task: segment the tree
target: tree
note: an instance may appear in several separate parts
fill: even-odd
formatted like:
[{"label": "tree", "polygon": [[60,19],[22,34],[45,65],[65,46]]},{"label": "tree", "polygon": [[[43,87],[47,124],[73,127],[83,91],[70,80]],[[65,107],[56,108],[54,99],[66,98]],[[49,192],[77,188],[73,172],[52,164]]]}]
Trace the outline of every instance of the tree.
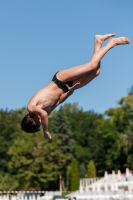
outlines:
[{"label": "tree", "polygon": [[79,170],[80,178],[85,178],[86,176],[86,168],[84,163],[81,163],[79,167]]},{"label": "tree", "polygon": [[69,122],[64,112],[62,107],[61,106],[59,110],[56,114],[53,120],[52,121],[52,132],[56,134],[57,134],[58,138],[61,140],[61,144],[60,149],[62,153],[66,154],[71,158],[73,157],[72,152],[73,154],[73,150],[74,140],[72,138],[73,134],[71,130]]},{"label": "tree", "polygon": [[67,191],[70,191],[71,190],[70,185],[70,180],[71,170],[71,166],[70,164],[67,168],[66,173],[66,185]]},{"label": "tree", "polygon": [[1,174],[8,173],[8,161],[10,160],[10,156],[7,154],[8,150],[12,144],[14,140],[15,139],[20,136],[22,132],[20,128],[20,117],[25,111],[25,109],[21,109],[23,110],[14,110],[16,111],[10,110],[12,111],[4,110],[0,110],[0,172]]},{"label": "tree", "polygon": [[118,101],[118,103],[119,107],[115,108],[112,108],[106,111],[105,114],[109,117],[110,117],[111,122],[116,126],[118,131],[120,132],[124,132],[126,129],[129,123],[129,119],[131,114],[131,112],[133,108],[133,94],[132,92],[127,95],[129,96],[123,97]]},{"label": "tree", "polygon": [[123,136],[124,137],[126,141],[126,146],[125,144],[126,148],[127,162],[125,165],[125,167],[131,168],[133,171],[133,121],[130,121],[126,131],[125,132]]},{"label": "tree", "polygon": [[96,168],[93,160],[90,160],[89,164],[88,162],[87,171],[87,177],[90,178],[95,178],[96,176]]},{"label": "tree", "polygon": [[71,191],[74,191],[79,190],[79,181],[80,183],[79,175],[78,164],[76,159],[73,159],[72,162],[71,166],[70,181],[70,187]]},{"label": "tree", "polygon": [[52,120],[51,123],[52,123],[51,127],[51,131],[56,134],[58,138],[59,138],[61,142],[59,148],[61,153],[62,153],[67,156],[67,161],[64,166],[63,164],[61,169],[62,175],[65,181],[66,181],[66,174],[67,166],[70,164],[71,160],[73,157],[74,143],[75,143],[73,139],[73,134],[71,130],[69,122],[64,112],[62,107],[60,107],[59,111],[54,115]]},{"label": "tree", "polygon": [[128,92],[128,95],[133,94],[133,87],[132,85]]},{"label": "tree", "polygon": [[133,108],[131,108],[129,112],[129,119],[133,121]]},{"label": "tree", "polygon": [[19,187],[19,181],[9,173],[4,173],[6,174],[0,174],[0,181],[1,179],[0,184],[0,190],[7,190],[5,191],[12,190],[17,190],[15,189]]},{"label": "tree", "polygon": [[[125,171],[125,166],[129,165],[129,161],[131,161],[132,155],[131,156],[132,148],[132,130],[132,124],[131,119],[132,121],[133,100],[133,98],[132,87],[130,91],[128,94],[128,96],[124,97],[121,98],[118,102],[119,107],[110,109],[105,112],[109,118],[110,123],[114,126],[115,126],[117,131],[116,138],[116,144],[114,147],[114,150],[116,145],[117,150],[115,151],[113,151],[115,156],[118,158],[114,160],[113,154],[112,157],[112,164],[115,163],[115,166],[121,170],[122,172]],[[111,158],[112,151],[111,153],[111,150],[109,154]],[[112,166],[109,164],[108,162],[109,166]],[[118,164],[121,163],[121,165]],[[115,134],[114,137],[115,139]],[[119,141],[118,139],[119,137]]]},{"label": "tree", "polygon": [[54,134],[53,133],[53,138],[54,142],[50,141],[44,140],[42,131],[37,133],[31,134],[29,134],[23,133],[21,138],[16,139],[13,144],[9,150],[8,154],[11,156],[11,160],[9,163],[9,169],[11,174],[12,172],[12,176],[18,183],[17,187],[15,189],[23,190],[30,189],[40,189],[48,184],[49,182],[57,180],[60,173],[60,169],[61,169],[63,164],[64,166],[66,162],[66,155],[65,155],[61,153],[59,148],[58,147],[60,146],[60,142]]}]

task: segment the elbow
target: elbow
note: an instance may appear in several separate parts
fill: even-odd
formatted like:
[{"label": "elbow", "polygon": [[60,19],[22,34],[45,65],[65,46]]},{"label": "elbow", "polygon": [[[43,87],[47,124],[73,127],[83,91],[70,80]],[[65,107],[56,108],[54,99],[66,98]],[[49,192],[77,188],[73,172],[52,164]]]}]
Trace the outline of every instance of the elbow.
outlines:
[{"label": "elbow", "polygon": [[46,111],[44,113],[44,117],[47,117],[48,115]]},{"label": "elbow", "polygon": [[42,120],[43,120],[43,119],[48,117],[48,115],[46,111],[45,110],[41,116]]}]

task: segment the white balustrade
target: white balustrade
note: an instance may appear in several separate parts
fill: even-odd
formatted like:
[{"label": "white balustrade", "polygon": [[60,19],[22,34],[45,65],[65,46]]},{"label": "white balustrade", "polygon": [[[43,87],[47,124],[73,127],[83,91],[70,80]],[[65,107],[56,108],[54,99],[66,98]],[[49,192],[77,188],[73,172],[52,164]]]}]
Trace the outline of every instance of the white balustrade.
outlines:
[{"label": "white balustrade", "polygon": [[[77,200],[133,200],[133,176],[127,167],[125,174],[121,174],[120,170],[118,170],[116,174],[115,171],[112,171],[112,174],[108,174],[108,172],[105,172],[104,177],[100,178],[99,177],[95,178],[88,179],[86,178],[80,180],[80,184],[79,191],[73,192],[65,196],[69,196],[72,200],[75,196]],[[60,196],[60,192],[59,191],[55,192],[49,191],[0,191],[0,200],[52,200],[54,196]],[[39,195],[44,194],[43,197]]]}]

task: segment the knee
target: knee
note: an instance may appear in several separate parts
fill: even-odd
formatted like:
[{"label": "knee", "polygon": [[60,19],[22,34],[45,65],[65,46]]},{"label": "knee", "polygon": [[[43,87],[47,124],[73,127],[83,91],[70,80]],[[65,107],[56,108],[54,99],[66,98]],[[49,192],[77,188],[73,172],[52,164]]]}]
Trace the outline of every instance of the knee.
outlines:
[{"label": "knee", "polygon": [[91,63],[91,66],[92,70],[97,70],[99,63],[100,62],[94,61]]},{"label": "knee", "polygon": [[100,73],[100,66],[96,71],[95,73],[97,77]]}]

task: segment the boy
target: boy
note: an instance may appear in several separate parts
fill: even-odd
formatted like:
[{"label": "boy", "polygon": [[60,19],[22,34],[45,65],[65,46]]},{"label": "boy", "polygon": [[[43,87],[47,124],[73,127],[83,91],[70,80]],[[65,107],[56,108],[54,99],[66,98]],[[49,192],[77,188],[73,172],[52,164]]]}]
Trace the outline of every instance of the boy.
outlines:
[{"label": "boy", "polygon": [[48,117],[51,112],[60,104],[68,98],[74,91],[75,90],[80,88],[86,85],[87,84],[97,76],[99,75],[100,71],[100,62],[104,55],[112,48],[118,45],[123,44],[129,44],[130,42],[128,38],[123,37],[115,38],[111,38],[108,42],[106,46],[102,47],[102,43],[107,39],[111,37],[115,36],[115,34],[108,34],[104,35],[96,35],[95,38],[94,52],[91,59],[88,63],[68,69],[57,72],[54,76],[51,82],[46,86],[40,90],[36,93],[34,95],[30,100],[28,104],[27,108],[29,112],[23,119],[21,122],[21,126],[22,130],[23,130],[30,133],[39,131],[40,126],[42,125],[44,133],[44,137],[51,140],[51,136],[48,130]]}]

